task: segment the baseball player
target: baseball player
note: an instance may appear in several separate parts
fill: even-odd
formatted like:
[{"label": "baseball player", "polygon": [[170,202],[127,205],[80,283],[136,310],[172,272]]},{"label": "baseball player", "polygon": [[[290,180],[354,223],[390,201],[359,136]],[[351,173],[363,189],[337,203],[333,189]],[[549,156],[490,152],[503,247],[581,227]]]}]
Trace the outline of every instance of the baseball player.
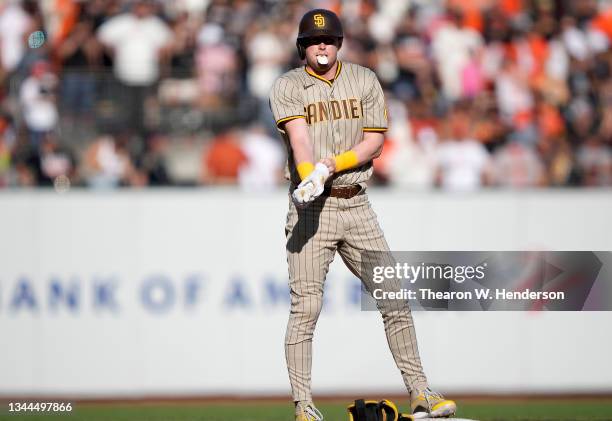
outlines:
[{"label": "baseball player", "polygon": [[[372,160],[380,155],[387,126],[387,118],[383,93],[375,74],[367,68],[337,60],[337,54],[342,45],[343,32],[339,18],[330,10],[316,9],[306,13],[300,21],[297,47],[300,58],[306,61],[305,66],[291,70],[276,80],[270,95],[270,104],[278,128],[288,148],[286,175],[291,182],[289,208],[285,229],[291,300],[291,308],[285,341],[286,360],[295,406],[296,421],[321,421],[323,417],[313,404],[311,393],[312,340],[315,327],[322,306],[323,286],[329,265],[337,251],[349,269],[362,280],[367,290],[371,291],[372,284],[363,273],[364,256],[370,251],[383,257],[389,249],[366,193],[366,182],[372,174]],[[423,417],[444,417],[456,413],[456,404],[430,389],[421,365],[411,313],[404,302],[403,307],[379,306],[389,346],[410,395],[412,414]],[[384,265],[389,263],[382,257],[380,262],[368,262]]]}]

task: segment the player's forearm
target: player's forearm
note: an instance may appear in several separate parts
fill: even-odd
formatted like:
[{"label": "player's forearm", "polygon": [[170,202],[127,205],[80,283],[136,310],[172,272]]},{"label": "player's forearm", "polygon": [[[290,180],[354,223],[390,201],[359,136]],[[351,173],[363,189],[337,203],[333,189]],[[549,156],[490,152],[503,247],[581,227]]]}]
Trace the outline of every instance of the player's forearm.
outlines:
[{"label": "player's forearm", "polygon": [[313,148],[312,143],[308,137],[304,137],[302,138],[291,138],[290,141],[293,153],[294,160],[296,165],[303,162],[313,162]]},{"label": "player's forearm", "polygon": [[331,173],[345,171],[362,165],[380,156],[383,147],[384,137],[383,133],[373,132],[365,132],[363,141],[354,146],[351,150],[333,157],[321,160],[328,168]]},{"label": "player's forearm", "polygon": [[307,126],[305,120],[301,118],[289,121],[285,125],[285,129],[289,136],[289,140],[293,154],[294,162],[301,179],[306,178],[314,168],[314,154],[312,142],[310,139]]},{"label": "player's forearm", "polygon": [[354,146],[352,150],[356,153],[358,161],[357,166],[367,163],[380,156],[382,152],[384,140],[384,134],[376,132],[365,132],[363,141]]}]

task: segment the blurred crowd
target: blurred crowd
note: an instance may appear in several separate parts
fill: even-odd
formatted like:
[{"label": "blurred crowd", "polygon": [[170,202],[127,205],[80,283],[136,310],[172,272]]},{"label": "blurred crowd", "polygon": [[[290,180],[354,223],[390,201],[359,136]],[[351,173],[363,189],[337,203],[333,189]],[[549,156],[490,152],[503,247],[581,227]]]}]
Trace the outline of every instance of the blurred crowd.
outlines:
[{"label": "blurred crowd", "polygon": [[0,187],[71,185],[94,187],[238,184],[249,190],[266,190],[282,184],[285,153],[268,106],[268,94],[273,81],[286,70],[300,65],[295,49],[298,21],[304,12],[318,6],[336,11],[342,19],[346,35],[339,57],[375,70],[385,91],[390,121],[383,154],[375,162],[374,184],[420,189],[438,188],[465,192],[487,186],[522,188],[545,186],[611,186],[612,178],[612,2],[605,0],[316,0],[307,1],[249,0],[3,0],[0,4]]}]

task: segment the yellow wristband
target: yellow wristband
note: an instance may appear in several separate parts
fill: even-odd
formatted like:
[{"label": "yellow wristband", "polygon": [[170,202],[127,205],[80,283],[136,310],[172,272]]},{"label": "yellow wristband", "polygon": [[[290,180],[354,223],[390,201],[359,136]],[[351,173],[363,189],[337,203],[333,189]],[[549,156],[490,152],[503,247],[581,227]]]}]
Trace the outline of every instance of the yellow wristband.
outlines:
[{"label": "yellow wristband", "polygon": [[312,162],[309,162],[305,161],[307,162],[302,162],[297,165],[297,170],[301,180],[303,180],[314,171],[314,166]]},{"label": "yellow wristband", "polygon": [[334,157],[335,160],[336,172],[340,172],[346,170],[356,167],[358,164],[358,160],[356,152],[352,150],[348,151]]}]

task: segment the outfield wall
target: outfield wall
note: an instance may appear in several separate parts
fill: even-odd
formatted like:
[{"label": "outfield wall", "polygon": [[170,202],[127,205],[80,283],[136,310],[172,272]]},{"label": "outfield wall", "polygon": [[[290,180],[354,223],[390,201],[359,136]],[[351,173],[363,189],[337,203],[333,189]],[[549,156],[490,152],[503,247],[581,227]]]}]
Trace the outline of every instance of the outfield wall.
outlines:
[{"label": "outfield wall", "polygon": [[[74,191],[61,195],[50,192],[1,192],[0,201],[0,395],[54,395],[101,396],[257,394],[267,395],[289,393],[283,353],[283,338],[288,308],[283,230],[288,199],[284,192],[257,195],[222,189],[95,193]],[[467,313],[417,312],[415,318],[423,362],[433,386],[444,391],[477,392],[612,392],[612,365],[610,361],[612,312],[537,313],[475,312]],[[378,190],[370,195],[393,250],[612,250],[612,191],[544,191],[517,193],[496,192],[462,195],[431,193],[414,194]],[[355,391],[401,392],[403,385],[389,354],[379,314],[359,311],[359,284],[336,258],[327,281],[325,307],[315,334],[314,393],[349,393]]]}]

